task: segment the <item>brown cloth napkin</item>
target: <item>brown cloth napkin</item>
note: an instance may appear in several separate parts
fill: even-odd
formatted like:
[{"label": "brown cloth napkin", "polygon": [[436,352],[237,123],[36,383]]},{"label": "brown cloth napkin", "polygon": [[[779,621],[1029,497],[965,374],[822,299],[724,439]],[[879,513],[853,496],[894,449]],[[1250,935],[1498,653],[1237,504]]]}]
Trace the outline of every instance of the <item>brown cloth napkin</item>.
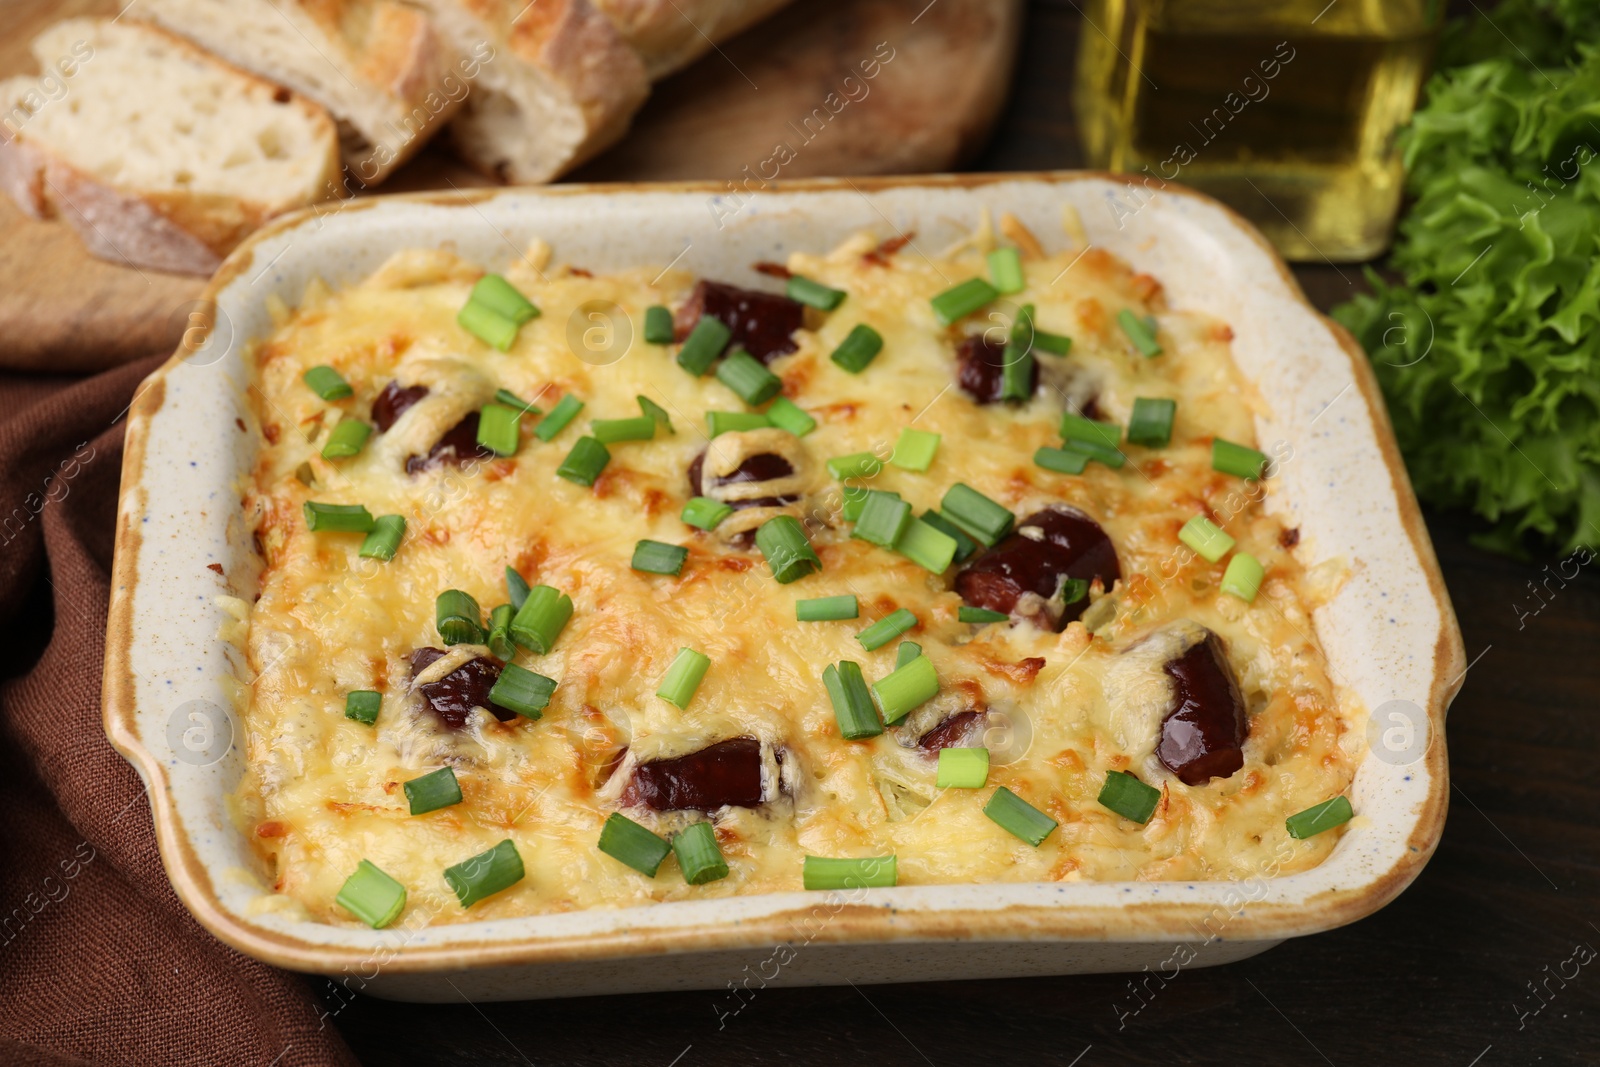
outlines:
[{"label": "brown cloth napkin", "polygon": [[85,380],[0,376],[0,674],[7,679],[0,687],[0,1064],[325,1065],[357,1062],[322,1013],[307,981],[247,958],[210,937],[184,910],[163,874],[142,781],[106,740],[101,723],[100,696],[115,511],[123,446],[123,415],[137,385],[161,360],[152,357]]}]

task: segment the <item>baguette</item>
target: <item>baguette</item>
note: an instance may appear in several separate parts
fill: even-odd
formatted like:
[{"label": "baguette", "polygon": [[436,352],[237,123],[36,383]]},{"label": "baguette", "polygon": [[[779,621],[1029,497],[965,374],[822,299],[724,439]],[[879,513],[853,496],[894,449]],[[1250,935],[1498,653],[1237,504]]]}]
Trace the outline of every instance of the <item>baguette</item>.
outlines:
[{"label": "baguette", "polygon": [[586,0],[421,0],[445,35],[463,54],[489,48],[463,109],[451,125],[451,137],[461,155],[477,169],[502,180],[526,184],[549,181],[618,140],[649,91],[642,60],[605,17]]},{"label": "baguette", "polygon": [[651,80],[658,80],[688,65],[718,43],[731,38],[787,5],[791,0],[594,0],[596,5],[618,30],[621,35],[641,56]]},{"label": "baguette", "polygon": [[466,97],[477,64],[447,44],[424,12],[393,0],[145,0],[137,12],[236,65],[290,88],[322,105],[339,123],[346,187],[352,190],[377,185],[448,123]]},{"label": "baguette", "polygon": [[45,76],[12,78],[0,83],[0,185],[30,216],[59,216],[75,229],[92,254],[113,261],[173,272],[210,273],[244,237],[274,215],[327,198],[338,173],[338,139],[332,119],[315,103],[225,64],[160,29],[130,20],[72,19],[48,27],[30,46]]}]

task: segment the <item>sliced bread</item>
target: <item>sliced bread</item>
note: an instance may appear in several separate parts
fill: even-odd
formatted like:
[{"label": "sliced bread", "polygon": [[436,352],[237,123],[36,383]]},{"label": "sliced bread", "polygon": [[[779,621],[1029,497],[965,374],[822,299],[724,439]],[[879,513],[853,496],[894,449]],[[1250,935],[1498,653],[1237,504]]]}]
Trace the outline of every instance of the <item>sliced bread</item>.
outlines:
[{"label": "sliced bread", "polygon": [[482,56],[461,55],[442,38],[425,12],[393,0],[143,0],[137,14],[189,39],[231,63],[286,86],[321,104],[339,123],[347,187],[353,190],[378,184],[448,123],[467,95]]},{"label": "sliced bread", "polygon": [[[229,66],[165,31],[130,20],[73,19],[54,24],[30,45],[42,69],[61,72],[62,94],[42,90],[44,78],[16,77],[0,83],[0,183],[25,211],[37,217],[59,216],[73,227],[93,254],[112,261],[176,272],[209,273],[249,233],[273,216],[326,198],[337,192],[338,140],[333,122],[322,108],[298,95]],[[77,56],[70,77],[57,60]]]},{"label": "sliced bread", "polygon": [[605,17],[586,0],[420,0],[456,49],[469,55],[486,44],[494,51],[484,60],[463,108],[451,125],[451,136],[458,150],[468,162],[488,174],[515,183],[547,182],[618,140],[649,91],[642,60]]},{"label": "sliced bread", "polygon": [[787,5],[791,0],[594,0],[595,4],[617,28],[624,39],[638,51],[652,80],[657,80],[687,65],[721,42],[734,36]]}]

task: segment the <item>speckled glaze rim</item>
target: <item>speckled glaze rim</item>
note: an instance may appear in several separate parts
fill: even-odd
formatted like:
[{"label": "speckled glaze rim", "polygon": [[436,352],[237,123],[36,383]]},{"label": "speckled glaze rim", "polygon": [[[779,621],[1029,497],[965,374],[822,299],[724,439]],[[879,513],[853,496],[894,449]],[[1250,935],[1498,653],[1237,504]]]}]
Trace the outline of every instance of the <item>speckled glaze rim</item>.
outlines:
[{"label": "speckled glaze rim", "polygon": [[[1330,929],[1363,918],[1392,900],[1417,876],[1439,842],[1449,800],[1444,715],[1462,680],[1465,659],[1456,619],[1367,358],[1349,333],[1311,308],[1285,264],[1249,223],[1208,197],[1168,184],[1159,195],[1197,201],[1254,242],[1277,271],[1275,281],[1328,331],[1328,338],[1349,362],[1350,378],[1370,420],[1371,438],[1357,444],[1375,450],[1391,483],[1394,510],[1438,619],[1432,649],[1416,649],[1429,679],[1424,708],[1432,740],[1425,754],[1406,769],[1427,782],[1392,846],[1392,864],[1356,879],[1339,877],[1335,855],[1309,872],[1268,880],[1262,899],[1241,900],[1234,883],[1089,883],[989,886],[943,885],[871,890],[830,907],[831,918],[813,937],[827,943],[885,943],[899,940],[1193,942],[1223,909],[1228,940],[1271,941]],[[185,825],[169,764],[155,754],[149,719],[141,725],[135,681],[136,593],[150,546],[140,525],[151,491],[151,431],[167,403],[172,375],[195,350],[184,346],[142,386],[129,414],[119,503],[103,694],[103,721],[109,739],[147,782],[161,857],[180,900],[213,935],[248,955],[282,967],[327,974],[383,956],[383,968],[396,972],[432,972],[752,948],[773,945],[810,921],[822,894],[787,893],[427,928],[397,944],[391,933],[303,922],[285,927],[225,906],[218,883],[234,873],[209,867],[196,850],[193,834],[220,829]],[[1076,182],[1120,183],[1132,191],[1140,181],[1097,172],[805,180],[773,184],[766,195],[851,191],[865,195],[908,190],[976,190],[1003,183],[1041,184],[1054,190]],[[332,222],[406,205],[479,206],[500,198],[602,196],[615,203],[640,194],[726,195],[726,187],[712,182],[664,185],[573,186],[376,197],[331,212]],[[309,210],[270,223],[233,253],[204,291],[202,309],[212,313],[230,285],[252,273],[260,248],[297,228],[330,224]]]}]

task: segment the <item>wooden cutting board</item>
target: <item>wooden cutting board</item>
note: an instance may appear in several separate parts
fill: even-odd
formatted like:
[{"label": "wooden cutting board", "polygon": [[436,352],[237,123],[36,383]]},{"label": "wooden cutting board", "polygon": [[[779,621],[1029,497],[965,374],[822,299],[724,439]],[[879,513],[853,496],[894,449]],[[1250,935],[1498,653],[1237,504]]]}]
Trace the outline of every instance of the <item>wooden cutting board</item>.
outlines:
[{"label": "wooden cutting board", "polygon": [[[809,176],[908,173],[954,169],[981,147],[1007,94],[1022,18],[1022,0],[796,0],[793,6],[660,84],[622,142],[569,177],[575,181],[718,180],[737,184]],[[204,279],[138,269],[90,258],[65,225],[31,220],[0,195],[0,367],[61,372],[87,372],[176,345]],[[7,31],[0,37],[0,76],[36,72],[27,44],[49,21],[74,15],[116,13],[118,0],[6,0]],[[385,192],[488,185],[438,147],[430,147],[383,186]],[[863,79],[861,63],[876,61],[876,77]]]}]

